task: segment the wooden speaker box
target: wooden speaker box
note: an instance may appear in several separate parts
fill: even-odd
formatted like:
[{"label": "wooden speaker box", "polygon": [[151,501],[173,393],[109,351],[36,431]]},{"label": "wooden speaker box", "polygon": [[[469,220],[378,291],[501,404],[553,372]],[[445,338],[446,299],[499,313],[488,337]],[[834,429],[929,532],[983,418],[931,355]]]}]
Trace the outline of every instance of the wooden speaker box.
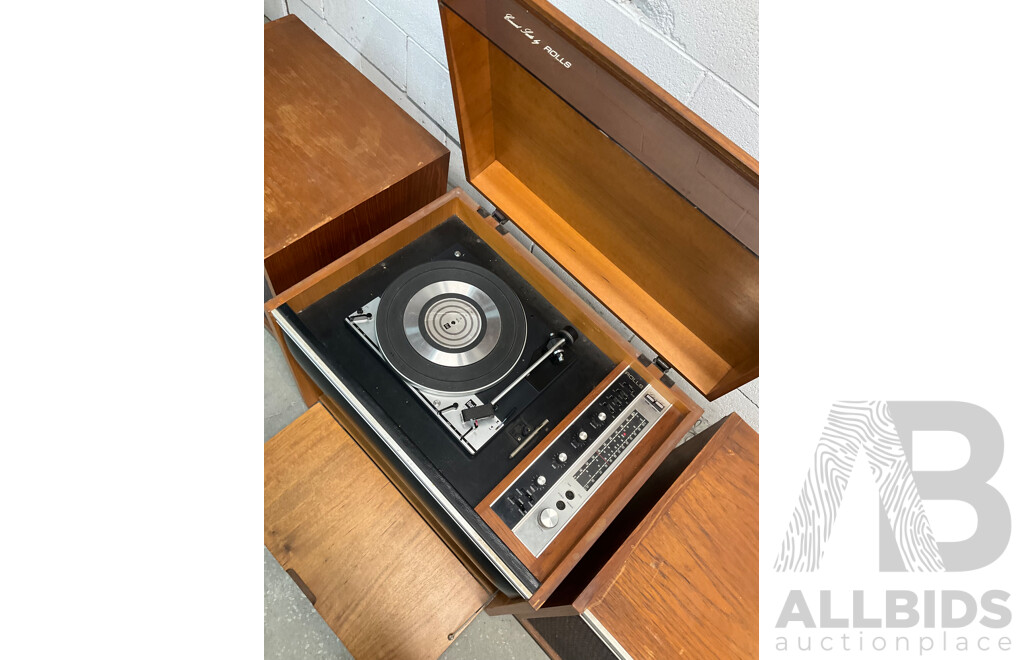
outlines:
[{"label": "wooden speaker box", "polygon": [[450,152],[293,14],[289,15],[264,26],[264,51],[265,286],[271,295],[282,292],[445,192]]},{"label": "wooden speaker box", "polygon": [[[517,614],[567,606],[562,601],[594,571],[594,556],[606,563],[617,520],[637,517],[635,500],[703,412],[667,374],[671,366],[711,399],[756,378],[758,359],[758,260],[755,240],[742,230],[757,218],[757,164],[718,133],[547,4],[531,0],[478,2],[447,0],[440,5],[467,179],[499,209],[487,218],[462,190],[449,191],[270,300],[264,307],[308,391],[319,394],[322,405],[450,551],[461,568],[440,582],[464,584],[467,575]],[[358,286],[388,277],[409,251],[457,225],[468,244],[504,265],[607,361],[608,367],[580,399],[554,401],[558,416],[521,425],[509,415],[493,426],[497,435],[468,457],[449,452],[442,461],[424,443],[429,430],[414,416],[431,402],[415,400],[402,385],[369,380],[375,355],[337,350],[354,339],[334,340],[314,329],[352,326],[374,314],[324,311]],[[268,459],[266,544],[283,565],[336,566],[343,577],[363,570],[334,542],[298,543],[332,534],[322,526],[344,524],[325,514],[357,495],[326,489],[330,503],[305,493],[286,497],[289,507],[269,509],[282,495],[271,487],[285,478]],[[622,415],[656,409],[649,422],[609,459],[600,481],[577,500],[540,478],[547,465],[564,486],[569,462],[588,457],[583,427],[628,375],[642,392]],[[506,231],[509,218],[658,354],[648,361]],[[372,603],[346,601],[339,581],[307,580],[297,567],[295,578],[306,583],[321,610],[359,617]],[[729,452],[693,460],[689,474],[723,462],[756,481],[756,447],[752,458]],[[602,611],[580,594],[571,601],[611,630],[624,607]],[[390,542],[372,519],[353,519],[344,532]],[[522,522],[514,524],[499,512],[513,492],[524,493]],[[531,545],[519,528],[526,523],[556,526],[545,543]],[[464,588],[446,622],[480,606],[478,594]],[[610,441],[621,429],[619,415],[592,434],[591,443]],[[482,487],[470,495],[459,486],[460,475],[478,470]],[[540,505],[557,495],[562,516],[546,516]],[[341,478],[337,462],[316,477],[327,482]],[[316,441],[301,448],[308,455],[330,455]],[[722,575],[748,589],[748,572]],[[736,501],[756,517],[755,497]]]}]

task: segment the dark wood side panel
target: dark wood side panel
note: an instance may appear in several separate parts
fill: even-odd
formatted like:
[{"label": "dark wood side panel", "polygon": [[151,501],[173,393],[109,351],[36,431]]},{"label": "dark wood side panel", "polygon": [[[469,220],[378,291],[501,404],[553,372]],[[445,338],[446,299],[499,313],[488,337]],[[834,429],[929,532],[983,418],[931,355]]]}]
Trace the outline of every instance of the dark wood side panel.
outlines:
[{"label": "dark wood side panel", "polygon": [[264,26],[264,252],[273,291],[280,292],[445,192],[449,150],[295,16],[287,16]]},{"label": "dark wood side panel", "polygon": [[366,455],[322,406],[316,405],[265,444],[265,545],[286,570],[292,570],[306,586],[320,614],[354,656],[361,659],[436,658],[490,598],[488,594]]},{"label": "dark wood side panel", "polygon": [[343,213],[332,221],[326,222],[265,258],[265,269],[275,291],[283,291],[369,240],[398,221],[414,213],[427,203],[442,195],[446,189],[449,154],[445,153],[439,158]]}]

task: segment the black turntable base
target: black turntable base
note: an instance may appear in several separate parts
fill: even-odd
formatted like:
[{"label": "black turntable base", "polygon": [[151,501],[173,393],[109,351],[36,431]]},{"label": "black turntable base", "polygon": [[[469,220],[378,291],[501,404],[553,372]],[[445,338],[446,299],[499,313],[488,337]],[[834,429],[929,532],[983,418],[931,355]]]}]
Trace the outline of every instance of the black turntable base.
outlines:
[{"label": "black turntable base", "polygon": [[[556,355],[550,352],[553,337],[570,322],[461,221],[454,216],[298,314],[298,327],[333,371],[344,374],[346,382],[360,386],[408,441],[472,508],[615,367],[613,362],[582,334]],[[455,419],[460,410],[440,412],[452,401],[489,402],[518,380],[495,407],[495,416],[477,422],[498,429],[473,452],[443,418]],[[522,376],[540,358],[539,367]]]}]

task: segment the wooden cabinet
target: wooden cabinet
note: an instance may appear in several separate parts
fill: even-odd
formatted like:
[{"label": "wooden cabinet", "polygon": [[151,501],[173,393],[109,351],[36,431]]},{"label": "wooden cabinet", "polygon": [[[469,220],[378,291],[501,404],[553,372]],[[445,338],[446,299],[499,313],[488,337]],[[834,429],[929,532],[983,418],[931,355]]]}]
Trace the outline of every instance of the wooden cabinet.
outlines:
[{"label": "wooden cabinet", "polygon": [[[264,300],[269,300],[446,192],[450,151],[292,14],[264,26],[264,189],[265,211],[264,238]],[[289,361],[307,406],[313,404],[319,395],[299,378],[294,363]]]},{"label": "wooden cabinet", "polygon": [[[355,395],[342,366],[329,366],[292,326],[289,317],[301,313],[454,216],[510,266],[598,348],[618,364],[606,381],[628,366],[636,370],[671,407],[609,478],[609,485],[591,497],[590,504],[537,559],[510,535],[507,527],[492,515],[487,505],[504,486],[500,484],[479,503],[471,503],[488,533],[498,536],[506,548],[537,583],[517,589],[521,594],[525,591],[534,607],[539,607],[702,414],[700,407],[654,365],[640,361],[634,348],[617,333],[508,232],[502,233],[496,219],[480,217],[477,204],[460,189],[454,189],[266,304],[278,332],[284,329],[292,357],[301,362],[300,379],[338,407],[337,415],[356,440],[414,500],[435,482],[424,476],[431,466],[407,455],[412,449],[400,429],[388,429],[375,418],[376,428],[366,428],[368,419],[361,418],[357,408],[375,405],[372,397]],[[480,572],[491,575],[495,583],[517,577],[506,571],[512,560],[503,559],[503,566],[495,564],[465,529],[453,529],[446,512],[426,507],[422,515]],[[592,401],[584,400],[562,420],[558,420],[545,429],[529,452],[524,452],[508,478],[514,478],[539,455],[543,454],[577,414]],[[456,512],[467,518],[474,510]],[[603,388],[607,381],[597,387],[591,397]]]},{"label": "wooden cabinet", "polygon": [[265,25],[264,84],[265,255],[264,260],[266,281],[272,295],[278,294],[439,196],[446,190],[449,156],[446,148],[292,14]]},{"label": "wooden cabinet", "polygon": [[307,596],[354,657],[362,659],[432,659],[440,655],[490,598],[491,591],[478,582],[325,408],[318,403],[265,444],[265,545]]},{"label": "wooden cabinet", "polygon": [[[668,375],[671,366],[711,399],[756,378],[758,370],[758,253],[731,228],[757,214],[758,163],[542,0],[442,0],[440,9],[467,179],[502,211],[487,218],[462,190],[443,191],[448,154],[437,150],[408,116],[389,120],[390,101],[292,18],[268,26],[267,85],[289,91],[267,93],[266,266],[272,295],[263,308],[292,365],[307,403],[324,402],[267,444],[266,545],[312,596],[325,619],[356,657],[435,657],[499,586],[524,598],[496,597],[488,611],[515,614],[554,658],[751,657],[757,653],[757,435],[735,415],[673,450],[703,412]],[[417,460],[372,394],[341,367],[328,363],[289,321],[454,215],[612,360],[635,369],[673,408],[593,501],[601,506],[580,515],[551,553],[526,566],[512,541],[478,511],[439,488],[425,458]],[[648,361],[504,229],[509,218],[658,354]],[[523,460],[541,453],[566,425],[554,419]],[[289,51],[308,39],[302,55]]]}]

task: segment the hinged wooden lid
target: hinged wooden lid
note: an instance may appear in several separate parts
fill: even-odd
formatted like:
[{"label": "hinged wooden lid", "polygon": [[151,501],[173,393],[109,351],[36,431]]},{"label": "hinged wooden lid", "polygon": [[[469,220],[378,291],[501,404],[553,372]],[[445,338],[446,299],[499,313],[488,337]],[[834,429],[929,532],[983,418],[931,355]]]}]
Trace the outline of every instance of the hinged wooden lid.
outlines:
[{"label": "hinged wooden lid", "polygon": [[758,360],[757,162],[623,60],[543,0],[442,0],[441,12],[467,179],[662,357],[712,399],[756,377]]}]

